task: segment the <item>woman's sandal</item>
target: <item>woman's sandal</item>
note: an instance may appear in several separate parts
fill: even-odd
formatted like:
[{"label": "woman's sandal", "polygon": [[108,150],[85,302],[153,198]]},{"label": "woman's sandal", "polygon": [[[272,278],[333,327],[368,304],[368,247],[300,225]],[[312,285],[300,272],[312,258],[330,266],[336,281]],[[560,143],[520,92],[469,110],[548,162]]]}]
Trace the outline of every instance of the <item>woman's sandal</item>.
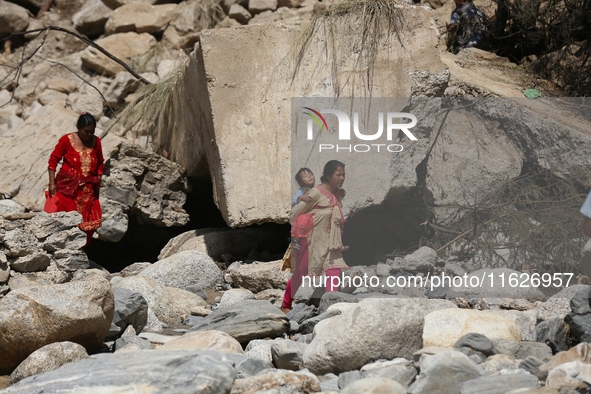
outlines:
[{"label": "woman's sandal", "polygon": [[288,308],[281,307],[281,311],[286,314],[288,314],[291,310],[292,309]]}]

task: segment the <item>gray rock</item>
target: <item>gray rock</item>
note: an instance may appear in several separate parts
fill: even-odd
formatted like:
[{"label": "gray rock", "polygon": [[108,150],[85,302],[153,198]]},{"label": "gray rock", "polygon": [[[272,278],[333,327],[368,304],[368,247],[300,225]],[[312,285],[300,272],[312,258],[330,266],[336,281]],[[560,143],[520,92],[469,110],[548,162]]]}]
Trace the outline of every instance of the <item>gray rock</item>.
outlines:
[{"label": "gray rock", "polygon": [[289,322],[285,314],[265,300],[246,300],[241,303],[218,309],[204,319],[202,323],[191,328],[189,332],[204,330],[218,330],[226,332],[240,342],[247,342],[253,339],[282,336],[289,328]]},{"label": "gray rock", "polygon": [[[137,262],[139,263],[134,263],[128,266],[118,273],[122,277],[124,277],[133,276],[138,274],[143,270],[148,267],[152,265],[152,263],[146,262]],[[191,291],[192,290],[186,289],[187,291]]]},{"label": "gray rock", "polygon": [[545,362],[535,357],[530,356],[526,358],[519,364],[519,368],[520,368],[532,374],[537,376],[537,375],[539,371],[539,367]]},{"label": "gray rock", "polygon": [[591,307],[589,299],[590,297],[590,293],[591,287],[577,291],[570,301],[571,312],[575,314],[583,315],[591,312]]},{"label": "gray rock", "polygon": [[559,352],[568,350],[570,346],[569,326],[559,317],[555,317],[547,320],[543,321],[536,326],[534,333],[534,340],[537,342],[543,343],[550,347],[554,355]]},{"label": "gray rock", "polygon": [[142,295],[148,303],[149,307],[159,320],[168,325],[182,324],[183,316],[191,313],[191,310],[197,306],[206,306],[205,301],[195,294],[177,288],[164,286],[153,280],[143,276],[137,275],[123,278],[116,283],[117,287],[125,288]]},{"label": "gray rock", "polygon": [[62,270],[67,271],[73,271],[86,269],[90,267],[89,259],[85,252],[80,250],[75,250],[64,249],[55,251],[54,256],[56,263]]},{"label": "gray rock", "polygon": [[267,340],[260,340],[256,339],[249,342],[245,349],[245,354],[248,358],[252,358],[259,359],[271,365],[272,365],[273,360],[271,351],[271,347],[275,341]]},{"label": "gray rock", "polygon": [[365,378],[356,381],[348,386],[343,391],[342,389],[341,394],[356,394],[360,393],[375,394],[406,394],[407,392],[405,388],[397,382],[384,378]]},{"label": "gray rock", "polygon": [[45,270],[50,264],[50,258],[48,254],[41,252],[34,252],[34,253],[24,256],[18,258],[11,263],[11,268],[19,272],[33,272]]},{"label": "gray rock", "polygon": [[232,394],[241,394],[265,392],[266,393],[271,392],[276,394],[305,393],[320,392],[320,387],[318,379],[314,375],[307,373],[279,370],[266,370],[255,376],[243,379],[236,380],[232,388]]},{"label": "gray rock", "polygon": [[139,348],[148,350],[155,349],[153,345],[148,341],[137,336],[131,335],[125,335],[115,341],[115,350],[121,349],[128,345],[133,344],[139,346]]},{"label": "gray rock", "polygon": [[460,384],[465,381],[471,380],[485,375],[485,372],[480,368],[465,355],[459,352],[451,351],[444,351],[428,357],[421,363],[421,369],[420,374],[415,382],[411,386],[409,391],[414,394],[423,394],[439,392],[446,393],[460,393]]},{"label": "gray rock", "polygon": [[354,371],[341,372],[343,373],[339,374],[338,381],[338,388],[343,389],[355,382],[363,378],[363,376],[361,372],[357,370],[352,370]]},{"label": "gray rock", "polygon": [[538,320],[548,320],[554,317],[562,319],[569,313],[571,312],[570,300],[575,296],[575,294],[581,290],[587,289],[587,291],[590,287],[586,285],[574,285],[565,288],[551,297],[538,308]]},{"label": "gray rock", "polygon": [[313,332],[315,326],[321,321],[341,314],[341,310],[331,310],[323,313],[319,315],[305,321],[301,323],[300,328],[300,332],[303,334],[308,334]]},{"label": "gray rock", "polygon": [[212,259],[207,255],[201,252],[188,250],[176,254],[155,263],[140,272],[139,275],[153,279],[162,285],[182,289],[192,285],[197,285],[204,289],[213,287],[217,284],[223,283],[223,276],[221,271]]},{"label": "gray rock", "polygon": [[160,333],[164,330],[164,325],[158,318],[150,308],[148,308],[147,319],[147,323],[142,332],[156,333]]},{"label": "gray rock", "polygon": [[64,342],[58,342],[47,345],[30,354],[11,374],[7,385],[10,386],[30,376],[54,370],[68,363],[75,362],[87,358],[88,354],[84,347],[76,343],[66,341]]},{"label": "gray rock", "polygon": [[78,343],[89,349],[94,349],[101,345],[111,325],[114,307],[113,295],[109,282],[102,278],[94,277],[86,280],[63,284],[28,287],[12,291],[0,300],[0,338],[0,371],[6,371],[14,368],[34,351],[48,344],[59,341],[70,341]]},{"label": "gray rock", "polygon": [[47,393],[120,392],[131,390],[142,390],[148,392],[166,392],[184,394],[209,391],[213,393],[229,393],[237,372],[234,365],[244,359],[234,354],[211,350],[192,351],[138,350],[113,354],[98,354],[75,363],[67,364],[56,370],[25,379],[6,390],[6,393],[30,394],[42,392]]},{"label": "gray rock", "polygon": [[444,286],[440,286],[431,288],[431,287],[428,288],[425,294],[429,299],[445,299],[450,288],[450,287],[446,285]]},{"label": "gray rock", "polygon": [[112,323],[124,331],[128,325],[132,325],[138,334],[142,332],[147,323],[148,317],[148,304],[144,297],[139,293],[135,293],[128,289],[116,287],[113,287],[113,292],[115,299],[115,309]]},{"label": "gray rock", "polygon": [[224,307],[236,304],[244,300],[251,299],[255,299],[255,295],[250,290],[246,289],[230,289],[223,294],[218,307]]},{"label": "gray rock", "polygon": [[571,313],[565,317],[564,321],[570,328],[570,334],[571,338],[578,342],[585,342],[591,340],[591,313],[582,315]]},{"label": "gray rock", "polygon": [[192,285],[187,287],[183,289],[199,296],[200,297],[204,300],[207,300],[207,294],[200,285]]},{"label": "gray rock", "polygon": [[430,272],[434,269],[437,256],[436,251],[428,247],[421,247],[420,249],[409,255],[405,256],[402,260],[389,263],[391,268],[391,272],[395,273],[403,271],[412,273],[421,272],[425,273]]},{"label": "gray rock", "polygon": [[273,261],[271,262],[254,262],[250,264],[235,265],[227,270],[230,275],[235,286],[237,286],[248,289],[255,293],[268,289],[285,289],[287,283],[292,275],[287,271],[280,270],[281,265],[281,261]]},{"label": "gray rock", "polygon": [[120,71],[116,76],[114,80],[112,81],[104,95],[108,104],[115,108],[119,107],[123,102],[124,99],[127,95],[136,91],[140,85],[140,82],[132,75],[126,71]]},{"label": "gray rock", "polygon": [[4,36],[13,33],[20,32],[26,30],[29,23],[29,16],[26,9],[12,2],[2,1],[0,8],[0,35]]},{"label": "gray rock", "polygon": [[34,216],[29,222],[28,226],[32,231],[33,234],[37,239],[42,240],[55,233],[70,229],[75,227],[83,221],[82,216],[78,212],[72,211],[74,212],[60,212],[49,214],[41,212]]},{"label": "gray rock", "polygon": [[462,347],[457,350],[464,354],[465,354],[473,361],[477,364],[480,364],[486,360],[486,356],[481,352],[472,349],[468,347]]},{"label": "gray rock", "polygon": [[303,360],[303,353],[305,352],[307,345],[299,342],[288,340],[282,340],[276,341],[271,345],[271,352],[274,364],[280,369],[295,370],[301,369]]},{"label": "gray rock", "polygon": [[[25,207],[24,207],[15,201],[8,199],[3,199],[1,200],[0,201],[0,213],[18,213],[16,212],[24,213],[25,211]],[[0,102],[4,103],[8,100],[2,101],[5,98],[0,98]]]},{"label": "gray rock", "polygon": [[518,373],[516,374],[508,374],[497,376],[493,376],[481,377],[476,379],[465,381],[461,383],[461,394],[479,394],[483,393],[490,394],[504,394],[513,390],[524,389],[528,389],[532,390],[540,387],[539,379],[535,375]]},{"label": "gray rock", "polygon": [[332,374],[327,374],[329,375],[324,375],[323,378],[328,378],[320,381],[320,388],[322,392],[337,392],[339,391],[338,382],[338,378],[336,375]]},{"label": "gray rock", "polygon": [[112,12],[112,9],[108,7],[100,0],[90,0],[84,4],[83,8],[72,17],[72,22],[78,31],[92,38],[100,35],[104,33],[105,24]]},{"label": "gray rock", "polygon": [[553,356],[552,350],[549,346],[543,343],[533,342],[520,342],[519,350],[517,352],[515,356],[516,359],[525,359],[528,357],[534,357],[544,361],[548,361]]},{"label": "gray rock", "polygon": [[460,338],[454,345],[453,348],[458,348],[467,347],[473,350],[478,351],[482,353],[487,357],[492,355],[497,354],[497,352],[491,340],[485,336],[477,333],[469,333]]},{"label": "gray rock", "polygon": [[407,387],[413,382],[417,375],[417,370],[412,366],[408,364],[398,364],[396,365],[392,365],[381,368],[378,368],[374,370],[363,371],[362,373],[364,377],[378,377],[390,379],[395,381],[402,385],[402,386]]},{"label": "gray rock", "polygon": [[288,318],[300,324],[316,315],[316,308],[311,305],[297,304],[287,315]]},{"label": "gray rock", "polygon": [[186,325],[193,326],[199,324],[203,321],[204,317],[200,316],[189,316],[185,319],[184,324]]},{"label": "gray rock", "polygon": [[340,315],[322,321],[315,326],[313,340],[304,353],[304,366],[314,373],[334,373],[357,369],[370,362],[379,359],[391,359],[395,357],[410,358],[414,352],[423,347],[422,335],[425,315],[437,309],[449,308],[454,306],[450,301],[442,300],[386,298],[370,298],[359,302],[355,307],[345,311]]},{"label": "gray rock", "polygon": [[236,368],[238,372],[237,378],[244,378],[254,376],[258,374],[263,371],[273,367],[271,363],[267,360],[263,360],[258,358],[247,357],[246,359],[237,363]]},{"label": "gray rock", "polygon": [[41,245],[43,249],[50,252],[54,252],[63,249],[79,250],[86,245],[87,237],[85,233],[76,227],[68,230],[52,234],[48,237],[45,240]]}]

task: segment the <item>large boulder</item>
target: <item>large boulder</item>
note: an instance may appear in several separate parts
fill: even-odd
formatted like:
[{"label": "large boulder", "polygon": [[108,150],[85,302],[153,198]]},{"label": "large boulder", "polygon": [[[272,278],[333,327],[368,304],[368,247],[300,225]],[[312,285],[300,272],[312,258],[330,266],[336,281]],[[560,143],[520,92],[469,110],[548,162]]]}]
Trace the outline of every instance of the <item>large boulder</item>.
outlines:
[{"label": "large boulder", "polygon": [[9,1],[1,0],[0,3],[0,36],[7,35],[13,33],[17,33],[25,30],[29,24],[29,18],[28,11],[22,7]]},{"label": "large boulder", "polygon": [[78,361],[88,357],[88,353],[84,347],[76,343],[66,341],[64,342],[58,342],[47,345],[37,350],[29,355],[12,373],[8,382],[8,387],[27,377],[54,370],[65,364]]},{"label": "large boulder", "polygon": [[174,350],[170,351],[139,350],[110,354],[95,355],[75,363],[67,364],[56,370],[25,379],[7,389],[6,393],[32,394],[42,392],[47,393],[124,392],[128,391],[189,393],[202,392],[229,393],[237,373],[236,364],[243,360],[243,356],[211,350],[191,351]]},{"label": "large boulder", "polygon": [[175,15],[177,6],[176,4],[164,4],[155,6],[142,2],[135,2],[126,4],[114,10],[105,25],[105,33],[108,35],[132,31],[139,33],[153,33],[160,30],[170,22]]},{"label": "large boulder", "polygon": [[392,359],[396,357],[410,358],[414,352],[422,348],[423,344],[421,336],[425,314],[439,309],[453,307],[452,303],[445,300],[376,298],[361,301],[353,308],[347,309],[341,314],[318,323],[314,329],[314,339],[308,346],[303,357],[303,366],[315,374],[336,373],[358,369],[369,362],[381,359]]},{"label": "large boulder", "polygon": [[197,285],[203,289],[208,289],[223,283],[223,277],[222,272],[212,259],[207,255],[201,252],[192,250],[182,252],[178,253],[157,262],[148,267],[139,273],[138,275],[153,279],[162,285],[184,289],[188,287]]},{"label": "large boulder", "polygon": [[0,330],[3,334],[0,338],[0,352],[4,355],[0,360],[0,371],[6,372],[12,370],[34,351],[50,343],[62,341],[71,341],[79,344],[92,351],[101,344],[109,330],[113,316],[114,306],[114,298],[109,282],[99,277],[92,277],[88,279],[64,284],[30,287],[14,290],[0,300]]},{"label": "large boulder", "polygon": [[289,323],[287,318],[284,313],[267,301],[261,300],[245,300],[242,303],[216,309],[213,313],[206,317],[200,322],[192,327],[188,332],[211,330],[217,330],[225,332],[241,343],[249,342],[250,340],[271,337],[277,337],[288,331],[289,327]]},{"label": "large boulder", "polygon": [[521,333],[514,321],[506,317],[494,313],[468,309],[456,309],[443,309],[432,312],[426,315],[424,325],[422,337],[424,347],[430,346],[451,347],[463,336],[470,333],[475,333],[483,335],[489,338],[496,338],[517,341],[521,341]]},{"label": "large boulder", "polygon": [[[131,58],[145,54],[156,45],[156,39],[151,35],[147,33],[140,34],[133,32],[128,32],[124,33],[120,33],[96,40],[96,43],[102,47],[108,52],[114,56],[129,64]],[[114,76],[119,72],[125,70],[122,66],[110,59],[93,47],[88,47],[83,53],[81,57],[83,65],[96,72]]]},{"label": "large boulder", "polygon": [[113,10],[108,7],[100,0],[89,0],[84,5],[80,11],[73,15],[72,21],[77,31],[90,37],[97,37],[104,33],[105,29],[105,24],[109,18]]},{"label": "large boulder", "polygon": [[116,282],[115,286],[127,289],[142,295],[148,303],[150,309],[158,319],[168,325],[173,325],[182,324],[184,314],[190,314],[191,310],[196,306],[205,306],[206,302],[200,297],[190,292],[176,288],[164,286],[152,279],[138,275],[124,278]]},{"label": "large boulder", "polygon": [[257,262],[250,264],[244,264],[235,266],[228,270],[234,285],[244,288],[256,293],[268,289],[285,289],[287,283],[291,277],[291,272],[281,270],[281,261],[275,261],[266,263],[261,262]]}]

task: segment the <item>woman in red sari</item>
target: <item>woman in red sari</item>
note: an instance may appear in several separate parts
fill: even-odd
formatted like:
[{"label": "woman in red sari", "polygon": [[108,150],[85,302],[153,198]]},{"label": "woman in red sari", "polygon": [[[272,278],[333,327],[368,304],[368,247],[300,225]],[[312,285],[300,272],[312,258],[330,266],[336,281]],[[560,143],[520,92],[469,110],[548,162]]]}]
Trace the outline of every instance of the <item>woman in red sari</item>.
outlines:
[{"label": "woman in red sari", "polygon": [[[101,143],[99,138],[94,136],[96,121],[93,116],[87,113],[82,113],[77,122],[77,132],[68,134],[61,137],[50,157],[48,169],[49,179],[48,192],[55,203],[55,207],[45,210],[54,212],[61,211],[77,211],[83,216],[83,222],[77,226],[87,233],[87,243],[84,248],[88,245],[95,230],[102,225],[102,213],[99,201],[99,191],[104,165]],[[63,164],[56,177],[56,169],[58,164],[63,158]]]}]

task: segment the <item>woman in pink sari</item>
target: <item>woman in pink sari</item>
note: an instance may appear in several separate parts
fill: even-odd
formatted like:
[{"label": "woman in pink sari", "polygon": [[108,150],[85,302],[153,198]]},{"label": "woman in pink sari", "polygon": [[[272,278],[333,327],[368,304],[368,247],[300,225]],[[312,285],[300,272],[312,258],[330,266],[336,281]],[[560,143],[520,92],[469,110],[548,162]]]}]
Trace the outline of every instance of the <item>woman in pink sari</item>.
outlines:
[{"label": "woman in pink sari", "polygon": [[338,288],[332,286],[331,276],[340,276],[341,269],[349,269],[340,253],[344,248],[342,242],[342,233],[345,220],[341,210],[341,200],[345,196],[345,192],[342,188],[345,178],[345,165],[337,160],[332,160],[326,163],[321,179],[322,183],[308,192],[309,201],[301,201],[292,209],[291,222],[297,225],[299,215],[311,215],[313,226],[311,231],[307,237],[302,239],[299,251],[294,251],[295,263],[295,269],[291,281],[291,285],[286,290],[281,310],[286,313],[291,310],[293,298],[302,282],[304,276],[327,276],[327,292],[336,291]]}]

